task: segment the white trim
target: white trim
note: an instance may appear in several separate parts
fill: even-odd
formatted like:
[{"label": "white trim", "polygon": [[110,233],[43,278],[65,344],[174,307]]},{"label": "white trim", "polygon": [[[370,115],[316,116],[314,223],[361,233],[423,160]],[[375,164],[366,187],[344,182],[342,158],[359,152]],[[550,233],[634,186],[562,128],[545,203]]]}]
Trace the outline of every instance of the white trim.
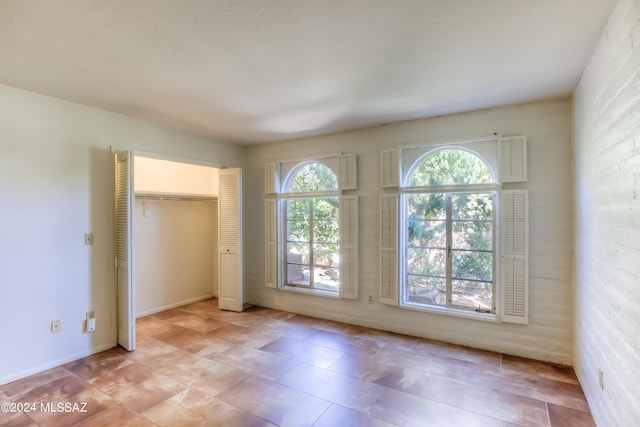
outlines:
[{"label": "white trim", "polygon": [[454,317],[478,320],[494,323],[500,323],[500,322],[496,313],[481,313],[473,311],[442,306],[428,305],[423,305],[415,303],[400,302],[399,308],[430,313],[435,314],[446,315]]},{"label": "white trim", "polygon": [[59,366],[79,359],[111,349],[117,346],[117,342],[112,342],[105,344],[90,348],[90,349],[75,353],[73,355],[64,357],[53,361],[49,361],[43,364],[0,378],[0,386],[22,379],[29,376],[34,375]]},{"label": "white trim", "polygon": [[340,197],[340,191],[324,191],[322,192],[311,192],[281,193],[277,194],[277,199],[298,199],[311,198],[334,197]]},{"label": "white trim", "polygon": [[[483,183],[484,186],[490,184],[499,185],[500,179],[499,145],[500,140],[495,140],[475,140],[470,142],[460,143],[459,142],[433,146],[421,146],[409,148],[401,148],[399,151],[400,173],[400,180],[399,187],[404,188],[409,187],[408,183],[416,169],[423,161],[441,151],[454,150],[459,150],[464,151],[478,158],[486,166],[490,173],[493,181],[489,183]],[[482,154],[483,150],[477,149],[482,147],[471,148],[463,145],[470,144],[486,143],[489,142],[496,142],[492,147],[484,147],[484,150],[493,151],[491,159],[486,156]],[[404,152],[409,150],[419,151],[425,150],[417,155],[413,161],[408,161],[408,165],[404,165],[405,157]],[[425,187],[436,187],[434,186],[422,186]]]},{"label": "white trim", "polygon": [[[222,164],[190,158],[177,156],[168,154],[157,153],[144,151],[132,150],[135,157],[140,157],[174,162],[210,167],[220,169],[230,167],[232,166],[226,166]],[[121,149],[125,150],[126,148]]]},{"label": "white trim", "polygon": [[480,184],[458,185],[445,185],[439,186],[417,187],[418,186],[410,187],[403,187],[399,189],[399,193],[444,193],[448,192],[457,193],[482,192],[488,192],[499,191],[503,188],[500,184],[492,183],[490,184]]},{"label": "white trim", "polygon": [[412,145],[400,145],[399,148],[402,149],[412,149],[432,147],[439,146],[443,146],[455,144],[467,144],[480,142],[497,141],[501,138],[501,135],[491,135],[489,136],[485,136],[474,138],[452,139],[447,140],[429,141],[416,144]]},{"label": "white trim", "polygon": [[136,319],[164,311],[189,304],[209,299],[214,297],[214,293],[209,293],[202,296],[192,298],[160,307],[159,308],[155,308],[145,311],[141,313],[136,313],[135,317]]},{"label": "white trim", "polygon": [[339,292],[326,291],[324,290],[311,288],[299,287],[288,285],[285,284],[278,289],[288,292],[304,294],[313,295],[327,298],[336,299],[341,299]]}]

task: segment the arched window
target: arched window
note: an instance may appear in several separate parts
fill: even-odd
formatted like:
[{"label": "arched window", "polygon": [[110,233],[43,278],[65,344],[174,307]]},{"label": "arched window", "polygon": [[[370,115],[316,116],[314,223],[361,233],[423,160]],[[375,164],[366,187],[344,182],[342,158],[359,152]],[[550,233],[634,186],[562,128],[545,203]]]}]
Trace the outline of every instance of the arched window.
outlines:
[{"label": "arched window", "polygon": [[340,237],[339,214],[340,201],[336,174],[328,167],[320,162],[313,161],[302,163],[291,170],[285,182],[284,193],[291,194],[283,199],[285,242],[284,254],[284,284],[288,286],[309,288],[322,291],[339,293],[340,280]]},{"label": "arched window", "polygon": [[403,195],[404,223],[404,245],[403,303],[407,305],[426,305],[484,312],[495,312],[495,205],[496,193],[492,186],[496,181],[495,175],[480,156],[468,150],[460,148],[441,148],[426,153],[415,162],[407,177],[407,185]]},{"label": "arched window", "polygon": [[334,172],[330,168],[323,164],[318,162],[305,162],[293,169],[290,173],[286,183],[286,187],[285,191],[294,193],[301,192],[334,192],[338,191],[338,187],[337,178]]},{"label": "arched window", "polygon": [[446,148],[430,152],[423,156],[412,169],[409,176],[409,186],[432,186],[455,185],[486,184],[496,182],[494,175],[484,161],[477,155],[463,149],[457,148]]}]

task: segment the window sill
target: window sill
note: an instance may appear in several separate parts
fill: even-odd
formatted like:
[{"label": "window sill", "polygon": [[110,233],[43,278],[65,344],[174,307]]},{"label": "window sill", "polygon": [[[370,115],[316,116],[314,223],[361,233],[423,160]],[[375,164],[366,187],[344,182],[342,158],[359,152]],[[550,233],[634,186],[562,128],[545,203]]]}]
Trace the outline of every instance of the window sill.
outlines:
[{"label": "window sill", "polygon": [[284,285],[278,289],[288,292],[303,294],[318,296],[327,298],[336,299],[340,299],[339,293],[335,292],[326,291],[317,289],[311,289],[307,288]]},{"label": "window sill", "polygon": [[412,303],[403,302],[399,306],[400,308],[443,315],[474,320],[484,321],[492,323],[500,323],[495,313],[481,313],[452,308],[432,306],[428,306]]}]

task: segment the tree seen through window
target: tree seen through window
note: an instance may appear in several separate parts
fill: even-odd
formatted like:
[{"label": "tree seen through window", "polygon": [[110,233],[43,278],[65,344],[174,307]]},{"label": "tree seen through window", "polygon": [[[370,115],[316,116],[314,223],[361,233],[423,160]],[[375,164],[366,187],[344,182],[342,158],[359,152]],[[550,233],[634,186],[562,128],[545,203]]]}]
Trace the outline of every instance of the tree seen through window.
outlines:
[{"label": "tree seen through window", "polygon": [[286,253],[285,276],[287,285],[301,286],[333,292],[339,292],[339,198],[337,194],[338,185],[336,176],[330,168],[318,162],[309,162],[301,165],[292,171],[287,183],[286,192],[295,194],[285,200],[284,204],[286,223]]},{"label": "tree seen through window", "polygon": [[[474,154],[462,149],[444,149],[428,155],[417,164],[409,178],[409,185],[418,189],[405,194],[407,243],[406,256],[405,301],[413,303],[445,306],[482,311],[494,310],[494,207],[495,191],[471,191],[468,185],[493,183],[493,175],[484,162]],[[451,186],[451,191],[437,192],[437,186]]]}]

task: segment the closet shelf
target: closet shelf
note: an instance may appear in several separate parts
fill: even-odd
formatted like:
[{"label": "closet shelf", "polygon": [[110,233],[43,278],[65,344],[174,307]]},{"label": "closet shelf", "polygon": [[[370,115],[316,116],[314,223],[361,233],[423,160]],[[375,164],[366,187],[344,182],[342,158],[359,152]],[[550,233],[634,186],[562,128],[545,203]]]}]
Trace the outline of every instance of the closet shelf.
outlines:
[{"label": "closet shelf", "polygon": [[174,194],[148,193],[135,193],[135,199],[140,200],[163,201],[214,201],[218,199],[214,196],[204,195],[196,195]]}]

